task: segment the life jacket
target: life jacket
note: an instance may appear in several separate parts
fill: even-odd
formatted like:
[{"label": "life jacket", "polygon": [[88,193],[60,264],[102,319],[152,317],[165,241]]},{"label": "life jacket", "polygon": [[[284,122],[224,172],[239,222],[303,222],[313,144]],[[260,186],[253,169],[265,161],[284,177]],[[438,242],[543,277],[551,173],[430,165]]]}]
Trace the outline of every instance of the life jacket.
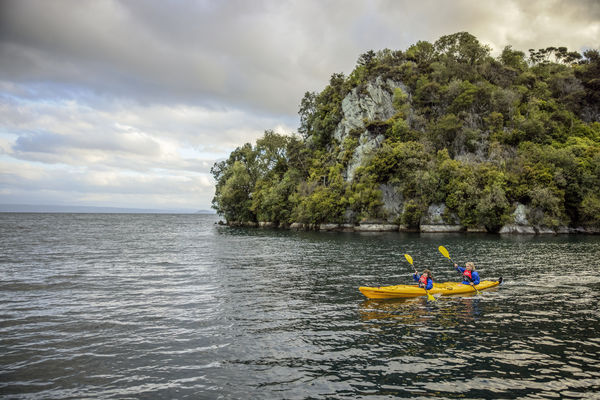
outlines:
[{"label": "life jacket", "polygon": [[422,274],[419,280],[419,287],[425,288],[427,286],[427,282],[429,278],[428,278],[423,275]]},{"label": "life jacket", "polygon": [[469,281],[472,281],[472,271],[465,269],[465,272],[464,270],[463,275],[467,277]]}]

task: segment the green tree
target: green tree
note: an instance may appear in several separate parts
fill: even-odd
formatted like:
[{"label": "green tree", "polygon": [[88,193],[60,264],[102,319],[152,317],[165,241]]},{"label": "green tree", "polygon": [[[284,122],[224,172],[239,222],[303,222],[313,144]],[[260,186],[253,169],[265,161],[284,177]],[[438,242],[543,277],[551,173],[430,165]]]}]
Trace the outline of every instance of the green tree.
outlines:
[{"label": "green tree", "polygon": [[223,215],[228,221],[236,221],[241,222],[256,221],[256,216],[251,210],[251,194],[253,187],[253,181],[245,165],[240,161],[235,161],[232,166],[227,178],[220,187],[213,201],[213,203],[219,214]]},{"label": "green tree", "polygon": [[427,68],[430,63],[435,59],[436,55],[434,47],[431,43],[424,41],[418,41],[416,44],[409,47],[406,52],[406,59],[415,62],[420,68]]},{"label": "green tree", "polygon": [[466,32],[459,32],[454,34],[443,36],[436,41],[434,45],[435,50],[459,64],[474,65],[481,62],[487,57],[488,57],[491,50],[488,46],[481,44],[476,37]]},{"label": "green tree", "polygon": [[579,211],[580,211],[582,223],[583,225],[596,228],[600,227],[600,195],[596,193],[589,192],[583,199],[581,203]]},{"label": "green tree", "polygon": [[447,148],[451,148],[454,141],[458,134],[462,130],[463,123],[455,114],[449,113],[439,118],[431,127],[430,137],[432,142],[437,149]]},{"label": "green tree", "polygon": [[517,50],[513,50],[511,45],[507,45],[503,50],[500,56],[501,62],[506,66],[516,71],[521,72],[525,71],[528,67],[524,52]]}]

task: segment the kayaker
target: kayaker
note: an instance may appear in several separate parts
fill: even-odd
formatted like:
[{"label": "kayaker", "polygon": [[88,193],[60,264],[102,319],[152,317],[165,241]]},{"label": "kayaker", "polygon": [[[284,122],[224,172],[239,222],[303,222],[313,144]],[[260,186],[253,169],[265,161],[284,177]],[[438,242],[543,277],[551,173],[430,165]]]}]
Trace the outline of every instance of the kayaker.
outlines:
[{"label": "kayaker", "polygon": [[430,270],[429,269],[425,269],[422,273],[423,274],[419,274],[417,273],[413,274],[413,279],[418,282],[418,286],[427,290],[428,290],[432,289],[433,285],[433,276]]},{"label": "kayaker", "polygon": [[481,282],[478,274],[475,270],[474,262],[468,262],[465,264],[465,268],[460,267],[459,265],[455,263],[454,266],[458,272],[462,273],[463,279],[462,284],[471,285],[477,285]]}]

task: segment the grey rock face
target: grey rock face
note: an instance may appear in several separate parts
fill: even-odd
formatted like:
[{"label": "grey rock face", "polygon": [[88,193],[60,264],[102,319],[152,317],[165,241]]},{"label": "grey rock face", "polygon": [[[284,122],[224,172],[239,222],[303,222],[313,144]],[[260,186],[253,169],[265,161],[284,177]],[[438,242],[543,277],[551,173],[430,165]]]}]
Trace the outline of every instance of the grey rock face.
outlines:
[{"label": "grey rock face", "polygon": [[536,233],[535,229],[531,226],[525,226],[513,224],[507,224],[502,227],[499,232],[501,234],[536,234]]},{"label": "grey rock face", "polygon": [[530,225],[530,224],[527,218],[527,208],[524,204],[518,203],[516,208],[513,214],[514,220],[514,224],[523,226],[527,226]]},{"label": "grey rock face", "polygon": [[354,230],[358,232],[382,232],[397,231],[399,230],[399,226],[395,224],[382,224],[366,223],[362,223],[354,227]]},{"label": "grey rock face", "polygon": [[375,149],[379,147],[385,138],[383,135],[373,135],[365,129],[365,121],[384,121],[392,117],[397,112],[393,105],[393,93],[396,88],[402,88],[406,93],[407,89],[404,84],[390,80],[385,81],[380,76],[373,82],[367,83],[365,87],[356,87],[342,101],[342,112],[343,116],[334,133],[334,138],[343,143],[348,134],[353,131],[360,131],[359,144],[355,150],[346,172],[346,180],[352,180],[356,170],[363,162],[366,156]]},{"label": "grey rock face", "polygon": [[387,222],[392,222],[398,219],[402,212],[403,208],[403,196],[396,189],[393,185],[385,184],[380,185],[380,189],[382,193],[383,209],[387,213]]},{"label": "grey rock face", "polygon": [[302,230],[306,229],[306,224],[300,223],[294,222],[296,223],[292,223],[289,228],[293,230]]},{"label": "grey rock face", "polygon": [[513,220],[509,223],[505,225],[500,229],[499,234],[536,234],[536,230],[534,228],[529,222],[527,218],[527,214],[528,210],[526,206],[520,203],[517,203],[515,210],[512,215]]},{"label": "grey rock face", "polygon": [[378,135],[374,137],[366,130],[359,139],[359,145],[355,150],[351,160],[349,162],[346,174],[347,178],[349,181],[353,179],[357,168],[362,165],[366,157],[374,150],[380,147],[383,142],[385,138],[383,135]]},{"label": "grey rock face", "polygon": [[453,213],[449,215],[449,219],[445,220],[446,215],[445,214],[447,209],[446,205],[442,203],[443,204],[431,204],[428,209],[427,213],[421,218],[420,225],[460,225],[460,221],[458,217]]},{"label": "grey rock face", "polygon": [[349,132],[358,129],[365,129],[364,120],[369,121],[386,120],[392,117],[396,112],[393,103],[393,93],[396,88],[400,88],[407,93],[407,88],[403,83],[390,80],[385,81],[379,76],[375,81],[367,83],[365,88],[354,88],[342,101],[342,110],[343,116],[341,121],[334,133],[334,137],[341,142]]},{"label": "grey rock face", "polygon": [[426,214],[421,218],[420,225],[420,231],[423,232],[433,233],[438,232],[460,232],[465,230],[465,227],[461,225],[458,217],[454,214],[447,215],[446,212],[447,206],[443,204],[434,204],[430,205]]},{"label": "grey rock face", "polygon": [[339,230],[340,228],[340,224],[330,224],[324,223],[319,225],[319,230],[322,231],[332,231]]},{"label": "grey rock face", "polygon": [[445,224],[433,225],[422,224],[420,227],[420,231],[424,233],[436,233],[457,232],[461,232],[466,229],[461,225],[449,225]]}]

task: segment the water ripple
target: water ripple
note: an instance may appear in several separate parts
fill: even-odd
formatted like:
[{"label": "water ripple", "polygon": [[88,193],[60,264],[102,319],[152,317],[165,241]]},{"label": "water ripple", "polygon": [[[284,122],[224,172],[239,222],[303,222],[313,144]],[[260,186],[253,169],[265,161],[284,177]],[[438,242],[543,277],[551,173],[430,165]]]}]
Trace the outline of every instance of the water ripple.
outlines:
[{"label": "water ripple", "polygon": [[[10,398],[223,398],[447,398],[596,398],[600,397],[600,308],[598,303],[600,238],[584,236],[532,237],[503,237],[488,235],[349,234],[247,229],[218,226],[212,216],[168,215],[0,214],[0,396]],[[410,252],[418,268],[431,267],[438,280],[457,280],[457,274],[436,249],[442,243],[459,262],[474,260],[483,278],[505,277],[505,285],[480,295],[444,297],[432,304],[421,298],[396,301],[367,301],[358,291],[357,286],[408,283],[412,272],[402,255]],[[569,276],[567,268],[577,271],[576,281]]]}]

